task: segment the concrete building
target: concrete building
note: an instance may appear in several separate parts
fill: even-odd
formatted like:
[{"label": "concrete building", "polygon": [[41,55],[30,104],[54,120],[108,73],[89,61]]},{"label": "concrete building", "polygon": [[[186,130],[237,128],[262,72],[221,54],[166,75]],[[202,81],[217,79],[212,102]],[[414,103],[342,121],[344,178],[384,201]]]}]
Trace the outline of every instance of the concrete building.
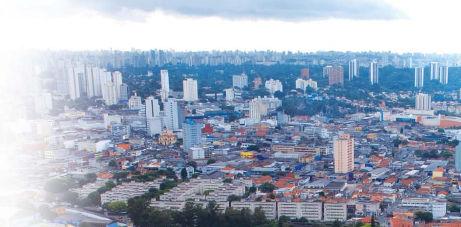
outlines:
[{"label": "concrete building", "polygon": [[337,221],[335,220],[342,221],[346,221],[347,219],[347,205],[344,203],[338,203],[326,202],[328,203],[324,203],[323,209],[323,213],[324,217],[323,220],[326,221]]},{"label": "concrete building", "polygon": [[127,202],[128,199],[145,194],[150,188],[155,188],[159,189],[161,181],[157,179],[156,181],[146,182],[137,182],[133,181],[121,184],[102,194],[101,195],[101,204],[117,201],[122,201]]},{"label": "concrete building", "polygon": [[191,119],[188,119],[184,122],[183,127],[183,149],[187,151],[188,150],[195,146],[201,145],[202,143],[202,134],[201,130],[202,128],[202,124],[195,121]]},{"label": "concrete building", "polygon": [[298,219],[303,217],[307,219],[308,220],[313,220],[318,221],[322,220],[322,202],[278,202],[277,207],[277,209],[278,217],[285,216],[289,217],[292,219]]},{"label": "concrete building", "polygon": [[418,110],[430,110],[432,109],[431,104],[432,104],[431,100],[431,96],[429,94],[419,93],[416,95],[415,102],[415,109]]},{"label": "concrete building", "polygon": [[263,97],[265,98],[258,97],[253,99],[249,102],[249,117],[257,122],[258,122],[265,116],[266,116],[269,111],[274,110],[282,104],[280,100],[276,98],[271,98]]},{"label": "concrete building", "polygon": [[403,198],[401,204],[402,207],[411,209],[412,211],[416,210],[420,210],[424,211],[431,212],[434,218],[436,219],[444,217],[446,214],[446,208],[447,204],[446,200],[439,199],[423,198]]},{"label": "concrete building", "polygon": [[343,134],[341,135],[333,141],[334,157],[334,161],[335,173],[346,173],[350,172],[354,170],[354,139],[348,134]]},{"label": "concrete building", "polygon": [[461,144],[458,144],[456,148],[455,159],[455,167],[456,171],[461,172]]},{"label": "concrete building", "polygon": [[440,67],[439,66],[439,62],[431,62],[430,65],[430,80],[438,80],[439,78],[440,73],[439,72]]},{"label": "concrete building", "polygon": [[256,208],[260,208],[265,214],[267,219],[273,220],[277,218],[277,206],[276,202],[253,202],[255,201],[249,202],[244,201],[246,202],[234,201],[236,202],[231,202],[231,206],[233,209],[240,210],[245,208],[250,209],[253,213]]},{"label": "concrete building", "polygon": [[169,77],[168,70],[162,70],[160,71],[161,87],[161,97],[162,101],[164,101],[168,99],[169,95],[170,88],[169,87]]},{"label": "concrete building", "polygon": [[117,104],[119,100],[118,98],[118,94],[119,94],[117,86],[112,82],[108,82],[103,85],[102,94],[104,101],[106,105],[113,105]]},{"label": "concrete building", "polygon": [[311,77],[310,76],[309,68],[302,68],[300,71],[300,78],[306,80],[307,80]]},{"label": "concrete building", "polygon": [[164,107],[164,127],[173,131],[177,131],[181,128],[180,119],[180,113],[181,109],[177,100],[172,98],[170,98],[165,102],[163,103]]},{"label": "concrete building", "polygon": [[70,99],[74,100],[79,98],[85,94],[86,94],[85,72],[85,68],[82,66],[76,66],[74,67],[70,67],[67,72],[68,90],[70,98]]},{"label": "concrete building", "polygon": [[342,66],[336,66],[329,68],[327,74],[330,87],[331,86],[336,84],[343,85],[344,83],[344,70]]},{"label": "concrete building", "polygon": [[353,59],[349,61],[349,80],[354,80],[352,79],[359,76],[359,67],[357,59]]},{"label": "concrete building", "polygon": [[140,96],[137,96],[137,93],[133,94],[135,95],[132,95],[128,101],[128,105],[129,109],[134,110],[140,110],[142,107],[142,100]]},{"label": "concrete building", "polygon": [[311,79],[306,80],[302,79],[297,79],[295,82],[296,89],[300,89],[304,91],[305,92],[308,86],[309,87],[313,89],[316,90],[318,89],[317,84],[317,82]]},{"label": "concrete building", "polygon": [[414,85],[416,88],[420,88],[424,87],[424,67],[416,67],[415,70],[415,76]]},{"label": "concrete building", "polygon": [[371,63],[370,61],[369,72],[369,76],[371,85],[378,84],[379,82],[379,76],[378,63],[376,61],[372,61]]},{"label": "concrete building", "polygon": [[242,88],[247,87],[248,85],[248,76],[246,74],[242,73],[241,75],[233,75],[233,87]]},{"label": "concrete building", "polygon": [[449,68],[448,66],[440,66],[439,71],[440,75],[439,73],[439,82],[442,84],[446,84],[444,85],[448,84],[448,78],[449,72],[448,74]]},{"label": "concrete building", "polygon": [[198,93],[197,80],[191,79],[192,78],[188,78],[184,80],[183,81],[183,100],[186,101],[191,102],[198,101]]},{"label": "concrete building", "polygon": [[225,91],[225,95],[226,101],[233,101],[235,97],[235,93],[233,88],[229,88],[224,90]]},{"label": "concrete building", "polygon": [[273,94],[278,91],[283,92],[283,87],[282,83],[278,80],[277,80],[270,79],[265,82],[265,88],[270,92],[268,93]]}]

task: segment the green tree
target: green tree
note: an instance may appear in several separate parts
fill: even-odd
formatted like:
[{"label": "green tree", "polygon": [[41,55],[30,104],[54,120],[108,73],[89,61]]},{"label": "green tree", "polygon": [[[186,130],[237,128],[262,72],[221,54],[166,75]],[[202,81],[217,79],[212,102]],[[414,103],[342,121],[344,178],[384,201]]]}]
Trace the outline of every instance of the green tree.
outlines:
[{"label": "green tree", "polygon": [[433,216],[431,212],[426,212],[418,211],[414,213],[415,217],[415,220],[427,222],[431,222],[433,220]]},{"label": "green tree", "polygon": [[180,175],[181,175],[181,179],[184,181],[186,181],[188,178],[188,176],[186,168],[182,168]]},{"label": "green tree", "polygon": [[277,188],[272,184],[270,183],[264,183],[260,185],[259,188],[260,191],[266,193],[270,193]]},{"label": "green tree", "polygon": [[105,206],[108,210],[112,212],[119,213],[126,212],[127,210],[127,203],[123,201],[114,201],[105,205]]}]

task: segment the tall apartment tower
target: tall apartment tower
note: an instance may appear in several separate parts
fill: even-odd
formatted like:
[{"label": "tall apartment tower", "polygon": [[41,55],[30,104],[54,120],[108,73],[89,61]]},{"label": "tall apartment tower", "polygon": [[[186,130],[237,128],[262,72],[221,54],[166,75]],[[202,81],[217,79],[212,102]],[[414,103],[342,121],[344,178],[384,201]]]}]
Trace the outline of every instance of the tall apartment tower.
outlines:
[{"label": "tall apartment tower", "polygon": [[163,101],[164,111],[164,126],[168,129],[173,130],[171,131],[176,131],[180,129],[180,109],[178,101],[175,99],[171,98],[164,102]]},{"label": "tall apartment tower", "polygon": [[416,67],[415,70],[415,79],[414,86],[417,88],[422,88],[424,85],[424,67]]},{"label": "tall apartment tower", "polygon": [[198,100],[198,93],[197,80],[196,80],[189,78],[184,80],[183,81],[183,97],[184,101],[192,102]]},{"label": "tall apartment tower", "polygon": [[199,145],[202,144],[202,130],[201,132],[202,126],[203,125],[191,119],[186,119],[184,123],[183,124],[183,149],[187,151],[191,148]]},{"label": "tall apartment tower", "polygon": [[146,122],[147,130],[148,134],[152,136],[156,134],[160,134],[164,126],[163,124],[163,120],[160,114],[160,108],[159,101],[152,96],[150,96],[145,99],[145,110]]},{"label": "tall apartment tower", "polygon": [[333,145],[334,151],[334,163],[335,173],[346,173],[350,172],[354,170],[354,139],[348,134],[341,134],[338,138],[334,139]]},{"label": "tall apartment tower", "polygon": [[352,79],[359,76],[359,68],[357,59],[353,59],[349,61],[349,80],[353,80]]},{"label": "tall apartment tower", "polygon": [[371,85],[378,84],[379,82],[379,76],[378,63],[375,61],[371,61],[373,62],[370,62],[369,70],[369,74],[370,80]]},{"label": "tall apartment tower", "polygon": [[442,84],[446,84],[444,85],[448,84],[448,75],[449,67],[447,66],[440,66],[439,71],[439,82]]},{"label": "tall apartment tower", "polygon": [[431,62],[430,65],[430,80],[438,80],[439,78],[440,73],[439,72],[440,68],[439,66],[439,62]]},{"label": "tall apartment tower", "polygon": [[335,66],[328,69],[327,74],[330,87],[332,85],[338,84],[341,85],[345,84],[344,83],[344,70],[342,66]]},{"label": "tall apartment tower", "polygon": [[310,75],[309,68],[302,68],[300,72],[300,78],[306,80],[310,78]]},{"label": "tall apartment tower", "polygon": [[161,97],[162,101],[164,101],[168,99],[170,89],[169,86],[169,77],[168,70],[162,70],[160,71],[161,83]]},{"label": "tall apartment tower", "polygon": [[415,98],[415,109],[418,110],[431,110],[431,97],[429,94],[419,93],[418,93]]}]

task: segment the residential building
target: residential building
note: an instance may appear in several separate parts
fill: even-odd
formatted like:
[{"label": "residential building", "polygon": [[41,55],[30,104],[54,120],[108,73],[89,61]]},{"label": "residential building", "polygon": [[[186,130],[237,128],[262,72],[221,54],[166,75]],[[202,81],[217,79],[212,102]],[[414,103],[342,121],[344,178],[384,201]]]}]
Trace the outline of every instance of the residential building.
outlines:
[{"label": "residential building", "polygon": [[352,79],[359,76],[359,67],[357,59],[353,59],[349,61],[349,80],[353,80]]},{"label": "residential building", "polygon": [[197,146],[202,144],[202,124],[195,121],[191,119],[186,119],[186,120],[183,124],[183,149],[187,151],[193,147]]},{"label": "residential building", "polygon": [[417,88],[422,88],[424,85],[424,67],[416,67],[415,70],[415,81],[414,86]]},{"label": "residential building", "polygon": [[379,76],[378,63],[376,61],[372,61],[371,63],[370,61],[369,72],[369,76],[371,85],[378,84],[379,82]]},{"label": "residential building", "polygon": [[430,80],[439,80],[439,74],[440,76],[439,68],[440,70],[439,63],[440,62],[431,62],[430,65]]},{"label": "residential building", "polygon": [[334,163],[335,173],[346,173],[350,172],[354,170],[354,139],[348,134],[341,134],[338,138],[334,139],[333,145],[334,153]]},{"label": "residential building", "polygon": [[233,75],[233,87],[235,87],[240,88],[240,89],[248,86],[248,76],[246,74],[242,73],[241,75]]},{"label": "residential building", "polygon": [[431,110],[431,97],[429,94],[419,93],[416,95],[415,102],[415,109],[418,110]]},{"label": "residential building", "polygon": [[164,101],[168,99],[169,95],[170,88],[169,87],[169,77],[168,70],[162,70],[160,71],[161,87],[161,100]]},{"label": "residential building", "polygon": [[278,91],[283,92],[283,87],[282,83],[278,80],[277,80],[270,79],[265,82],[265,88],[270,92],[268,93],[273,94]]}]

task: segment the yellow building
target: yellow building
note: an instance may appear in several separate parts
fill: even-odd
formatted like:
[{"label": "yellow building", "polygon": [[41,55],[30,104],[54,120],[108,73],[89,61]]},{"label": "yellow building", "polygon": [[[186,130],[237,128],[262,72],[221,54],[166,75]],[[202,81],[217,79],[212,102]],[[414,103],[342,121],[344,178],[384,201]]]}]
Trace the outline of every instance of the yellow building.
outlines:
[{"label": "yellow building", "polygon": [[241,153],[240,151],[240,156],[243,158],[252,158],[254,157],[254,153],[250,151],[242,151]]}]

